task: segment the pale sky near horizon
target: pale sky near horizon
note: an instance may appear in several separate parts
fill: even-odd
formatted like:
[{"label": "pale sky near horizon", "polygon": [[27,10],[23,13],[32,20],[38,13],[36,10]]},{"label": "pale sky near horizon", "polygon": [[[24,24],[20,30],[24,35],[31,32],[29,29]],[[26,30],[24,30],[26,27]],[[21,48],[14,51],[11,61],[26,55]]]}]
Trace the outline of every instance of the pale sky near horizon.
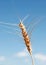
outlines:
[{"label": "pale sky near horizon", "polygon": [[[25,45],[24,41],[22,37],[19,37],[20,33],[20,28],[19,28],[15,26],[13,26],[15,27],[11,26],[5,24],[5,25],[3,23],[11,23],[11,24],[14,23],[12,24],[16,23],[14,24],[19,24],[19,18],[22,19],[27,15],[29,15],[29,17],[23,22],[25,26],[29,26],[28,27],[32,25],[29,23],[33,22],[34,23],[39,21],[40,19],[40,23],[38,23],[34,29],[33,33],[32,31],[31,41],[33,52],[34,61],[35,65],[46,65],[46,0],[0,0],[0,61],[0,65],[32,65],[31,62],[32,64],[30,54],[28,52]],[[16,29],[18,29],[18,33],[17,31],[18,34],[16,34]],[[2,25],[1,22],[3,22]],[[30,30],[31,32],[31,27]],[[29,32],[28,33],[29,35]]]}]

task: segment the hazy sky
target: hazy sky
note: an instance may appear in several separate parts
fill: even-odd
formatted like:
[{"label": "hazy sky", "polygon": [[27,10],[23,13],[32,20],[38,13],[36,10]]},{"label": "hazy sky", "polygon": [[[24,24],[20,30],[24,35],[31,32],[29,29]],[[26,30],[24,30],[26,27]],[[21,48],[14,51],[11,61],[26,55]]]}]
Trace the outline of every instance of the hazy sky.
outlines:
[{"label": "hazy sky", "polygon": [[[23,39],[23,38],[19,36],[21,35],[22,37],[20,28],[16,27],[17,26],[12,26],[4,24],[2,24],[4,23],[14,23],[12,24],[16,23],[14,24],[19,24],[19,18],[22,19],[27,15],[31,15],[23,22],[26,27],[29,28],[29,26],[31,26],[31,21],[32,23],[33,21],[33,24],[36,22],[40,21],[41,22],[37,25],[36,26],[34,29],[33,33],[32,31],[32,37],[30,34],[31,28],[33,27],[30,27],[30,29],[28,33],[30,35],[31,39],[32,46],[33,52],[34,61],[35,65],[46,65],[46,0],[0,0],[0,60],[0,65],[33,65],[30,63],[32,63],[30,55],[27,50]],[[16,30],[17,28],[17,32]],[[4,22],[2,23],[1,22]]]}]

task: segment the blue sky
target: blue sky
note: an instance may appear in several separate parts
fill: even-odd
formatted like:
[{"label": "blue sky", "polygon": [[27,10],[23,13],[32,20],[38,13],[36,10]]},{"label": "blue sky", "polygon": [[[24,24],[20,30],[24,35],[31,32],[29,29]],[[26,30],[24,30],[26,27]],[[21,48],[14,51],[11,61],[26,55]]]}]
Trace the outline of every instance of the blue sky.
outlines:
[{"label": "blue sky", "polygon": [[[34,61],[35,65],[46,65],[46,0],[0,0],[0,22],[6,23],[19,24],[19,18],[22,19],[27,15],[31,15],[23,22],[24,24],[24,25],[29,27],[29,24],[31,26],[31,24],[29,23],[33,22],[34,23],[40,20],[40,23],[37,25],[36,26],[34,29],[34,31],[32,33],[31,40],[33,52]],[[15,26],[13,27],[14,26],[5,25],[0,23],[0,65],[26,65],[24,64],[28,65],[32,65],[31,58],[26,48],[24,41],[22,37],[20,37],[20,32],[21,34],[20,28],[19,28]],[[16,29],[18,29],[18,33],[17,31],[18,34],[16,34]],[[30,29],[31,32],[31,27]],[[8,33],[11,32],[13,33]],[[30,36],[29,32],[28,33]]]}]

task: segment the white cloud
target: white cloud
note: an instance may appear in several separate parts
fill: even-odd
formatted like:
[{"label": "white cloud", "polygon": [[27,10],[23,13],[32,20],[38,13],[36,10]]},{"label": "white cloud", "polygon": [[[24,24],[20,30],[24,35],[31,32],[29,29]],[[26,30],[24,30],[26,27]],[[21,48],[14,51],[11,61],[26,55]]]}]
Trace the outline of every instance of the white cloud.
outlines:
[{"label": "white cloud", "polygon": [[22,52],[19,52],[15,54],[14,53],[14,57],[26,57],[27,55],[28,54],[24,51],[20,51]]},{"label": "white cloud", "polygon": [[35,54],[34,57],[39,60],[42,61],[46,61],[46,55],[40,54]]},{"label": "white cloud", "polygon": [[4,56],[0,56],[0,61],[5,61],[5,57]]},{"label": "white cloud", "polygon": [[28,55],[29,57],[27,49],[25,49],[21,51],[14,54],[13,57],[16,58],[16,57],[20,58],[24,58],[25,63],[26,62],[29,62]]},{"label": "white cloud", "polygon": [[14,54],[13,56],[16,57],[24,57],[28,56],[28,54],[27,49],[25,49],[19,52]]},{"label": "white cloud", "polygon": [[27,52],[21,52],[17,53],[18,58],[19,57],[23,57],[27,56],[26,53]]}]

